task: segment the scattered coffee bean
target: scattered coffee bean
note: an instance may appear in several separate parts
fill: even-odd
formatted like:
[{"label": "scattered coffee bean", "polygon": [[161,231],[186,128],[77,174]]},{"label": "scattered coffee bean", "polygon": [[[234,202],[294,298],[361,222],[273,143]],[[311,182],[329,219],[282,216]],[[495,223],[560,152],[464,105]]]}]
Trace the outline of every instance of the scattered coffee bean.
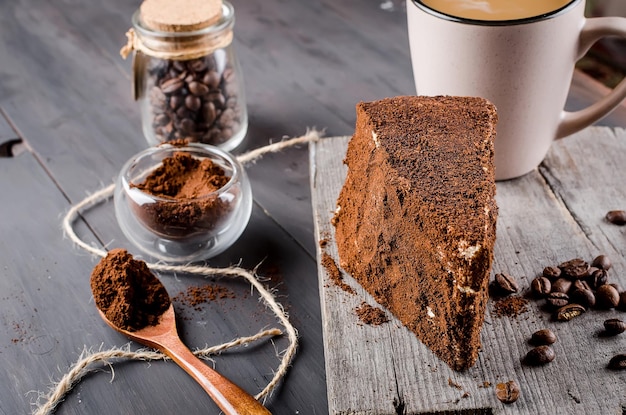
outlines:
[{"label": "scattered coffee bean", "polygon": [[625,370],[626,368],[626,354],[618,354],[610,359],[608,366],[609,369],[614,370]]},{"label": "scattered coffee bean", "polygon": [[519,286],[517,282],[514,277],[508,274],[503,273],[495,274],[495,281],[496,285],[500,291],[504,293],[509,294],[515,293],[519,291]]},{"label": "scattered coffee bean", "polygon": [[626,211],[622,210],[612,210],[614,211],[609,211],[606,215],[606,219],[610,222],[614,224],[622,226],[622,225],[626,225]]},{"label": "scattered coffee bean", "polygon": [[592,267],[596,267],[604,270],[607,271],[611,268],[612,264],[608,256],[604,255],[598,255],[592,262]]},{"label": "scattered coffee bean", "polygon": [[622,333],[626,330],[626,323],[620,319],[614,318],[613,319],[609,319],[604,321],[604,326],[607,333],[611,335],[616,335]]},{"label": "scattered coffee bean", "polygon": [[516,382],[511,380],[505,383],[498,383],[496,386],[496,395],[498,399],[502,402],[506,404],[510,404],[518,400],[520,394],[520,390],[519,386]]},{"label": "scattered coffee bean", "polygon": [[551,292],[556,292],[565,293],[569,292],[570,289],[572,285],[572,281],[569,280],[565,278],[559,278],[551,284]]},{"label": "scattered coffee bean", "polygon": [[560,268],[552,266],[549,266],[544,268],[543,272],[543,276],[551,280],[555,280],[561,276],[561,272]]},{"label": "scattered coffee bean", "polygon": [[589,279],[589,282],[591,286],[595,289],[597,289],[602,285],[606,284],[608,281],[608,274],[606,270],[602,269],[597,269],[597,270],[593,272]]},{"label": "scattered coffee bean", "polygon": [[531,288],[534,294],[538,297],[543,297],[551,292],[551,283],[549,279],[545,277],[541,276],[542,277],[536,277],[531,283]]},{"label": "scattered coffee bean", "polygon": [[572,290],[592,290],[591,286],[584,280],[578,280],[574,281]]},{"label": "scattered coffee bean", "polygon": [[559,308],[569,304],[569,297],[567,294],[560,292],[552,292],[546,296],[546,300],[548,304],[554,308]]},{"label": "scattered coffee bean", "polygon": [[579,304],[588,309],[594,306],[596,302],[595,294],[590,290],[586,289],[574,289],[570,294],[570,300],[574,303]]},{"label": "scattered coffee bean", "polygon": [[556,311],[556,319],[559,321],[569,321],[576,317],[577,317],[586,312],[586,308],[579,304],[573,303],[564,306],[560,308]]},{"label": "scattered coffee bean", "polygon": [[590,278],[592,274],[596,271],[600,269],[600,268],[592,266],[590,266],[587,271],[586,274],[583,278]]},{"label": "scattered coffee bean", "polygon": [[577,279],[584,278],[587,274],[589,266],[587,262],[580,258],[576,258],[562,263],[558,266],[566,276],[572,279]]},{"label": "scattered coffee bean", "polygon": [[542,329],[532,334],[531,339],[531,343],[537,346],[544,345],[550,345],[555,343],[557,339],[555,334],[551,330],[547,329]]},{"label": "scattered coffee bean", "polygon": [[598,308],[607,309],[617,307],[620,301],[620,295],[617,289],[611,285],[605,284],[597,288],[596,293],[596,305]]},{"label": "scattered coffee bean", "polygon": [[550,346],[546,345],[542,345],[534,348],[529,351],[526,356],[525,361],[527,364],[535,366],[542,365],[549,363],[555,359],[555,352]]}]

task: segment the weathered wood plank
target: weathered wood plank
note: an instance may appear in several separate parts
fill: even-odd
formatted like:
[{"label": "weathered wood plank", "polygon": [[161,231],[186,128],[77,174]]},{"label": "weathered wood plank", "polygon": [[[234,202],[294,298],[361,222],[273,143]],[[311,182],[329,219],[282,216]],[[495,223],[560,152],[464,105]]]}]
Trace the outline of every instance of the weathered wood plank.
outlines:
[{"label": "weathered wood plank", "polygon": [[[394,318],[391,323],[375,327],[361,324],[353,309],[363,301],[376,305],[370,296],[347,274],[345,280],[356,290],[356,295],[348,294],[333,283],[323,265],[318,264],[320,283],[329,405],[331,414],[383,414],[408,413],[458,413],[533,414],[575,413],[579,414],[620,413],[626,402],[626,375],[607,370],[606,365],[611,356],[624,350],[626,338],[606,338],[599,336],[604,319],[625,314],[617,311],[591,311],[568,323],[556,323],[538,301],[529,301],[529,311],[516,317],[498,317],[494,312],[494,301],[490,300],[482,333],[483,348],[476,366],[463,373],[452,372]],[[623,184],[626,164],[618,162],[626,153],[626,135],[622,129],[590,128],[574,136],[556,143],[541,168],[519,179],[497,183],[497,199],[500,211],[493,272],[510,272],[516,276],[527,293],[530,282],[543,268],[579,256],[590,260],[599,253],[607,253],[615,263],[610,278],[624,286],[626,282],[624,273],[626,241],[623,229],[602,221],[610,201],[626,204],[626,190]],[[311,146],[311,177],[317,237],[330,242],[318,250],[318,258],[325,251],[338,261],[331,220],[337,196],[345,177],[345,168],[342,164],[348,137],[324,140]],[[532,332],[545,327],[552,329],[560,340],[553,346],[558,357],[550,365],[537,368],[524,365],[522,359],[530,348],[528,341]],[[522,396],[514,405],[505,406],[495,398],[495,383],[515,379],[522,387]],[[594,168],[599,159],[605,159],[606,169]],[[482,382],[490,382],[491,386],[485,388]]]}]

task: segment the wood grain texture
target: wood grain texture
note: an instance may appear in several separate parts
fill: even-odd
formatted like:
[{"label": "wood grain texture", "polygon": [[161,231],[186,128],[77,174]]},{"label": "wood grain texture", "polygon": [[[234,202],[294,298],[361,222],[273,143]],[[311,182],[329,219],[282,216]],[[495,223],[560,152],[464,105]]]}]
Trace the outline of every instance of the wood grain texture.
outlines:
[{"label": "wood grain texture", "polygon": [[[356,296],[345,292],[330,280],[326,269],[319,263],[319,269],[329,407],[330,414],[462,413],[468,414],[619,414],[626,408],[626,374],[606,369],[609,358],[626,348],[626,337],[601,337],[602,321],[612,317],[625,317],[623,312],[593,310],[567,323],[554,322],[540,301],[530,300],[528,312],[512,317],[498,317],[494,310],[495,300],[489,300],[482,336],[483,347],[477,365],[465,372],[454,372],[438,359],[394,318],[387,324],[372,326],[361,323],[354,310],[363,301],[376,306],[374,301],[348,274],[343,277],[356,290]],[[615,262],[609,276],[613,281],[626,286],[626,229],[608,223],[603,219],[606,211],[626,206],[625,174],[626,134],[625,130],[594,127],[555,143],[540,168],[521,178],[496,184],[499,215],[493,272],[508,272],[517,277],[527,297],[531,280],[547,265],[556,265],[575,256],[590,260],[600,253],[608,254]],[[325,251],[338,261],[331,220],[337,197],[346,173],[342,164],[348,137],[326,139],[311,146],[311,177],[317,237],[330,242],[318,249],[318,257]],[[531,367],[523,364],[523,358],[531,347],[528,342],[532,333],[541,328],[551,328],[559,339],[554,348],[557,356],[555,361],[543,367]],[[495,397],[495,384],[513,379],[521,385],[521,398],[511,406],[504,405]]]}]

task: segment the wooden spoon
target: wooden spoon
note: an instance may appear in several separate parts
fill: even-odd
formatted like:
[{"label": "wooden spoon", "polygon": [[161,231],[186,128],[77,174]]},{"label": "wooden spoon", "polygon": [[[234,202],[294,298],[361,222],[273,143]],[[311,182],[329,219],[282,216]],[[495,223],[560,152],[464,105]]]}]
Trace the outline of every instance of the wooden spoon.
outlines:
[{"label": "wooden spoon", "polygon": [[271,414],[262,404],[242,389],[212,369],[199,359],[186,347],[178,336],[173,305],[170,304],[169,308],[161,315],[157,325],[146,327],[137,331],[128,331],[117,326],[108,319],[99,308],[100,315],[109,326],[139,343],[156,349],[168,356],[173,360],[198,382],[226,415],[248,415]]}]

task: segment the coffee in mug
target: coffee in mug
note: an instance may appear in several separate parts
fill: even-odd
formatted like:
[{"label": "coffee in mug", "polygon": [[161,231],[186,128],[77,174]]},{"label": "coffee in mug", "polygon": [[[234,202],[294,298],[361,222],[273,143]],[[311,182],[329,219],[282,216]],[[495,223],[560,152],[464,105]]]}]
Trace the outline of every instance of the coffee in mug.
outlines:
[{"label": "coffee in mug", "polygon": [[567,5],[572,0],[464,0],[424,0],[423,3],[433,9],[445,14],[467,19],[497,21],[524,19],[542,15],[559,9]]},{"label": "coffee in mug", "polygon": [[[485,98],[496,105],[498,113],[498,123],[495,144],[496,180],[516,178],[535,169],[545,157],[553,140],[569,135],[595,122],[616,107],[626,95],[626,80],[622,81],[612,92],[588,108],[574,112],[564,111],[575,64],[597,40],[605,36],[618,36],[626,38],[626,17],[584,18],[585,0],[407,0],[408,31],[412,64],[417,94],[430,96],[441,95],[474,96]],[[468,17],[460,6],[465,3],[488,5],[505,4],[524,5],[526,11],[511,17],[505,14],[488,17]],[[549,11],[542,10],[537,15],[539,5],[549,5]],[[457,4],[456,9],[444,11],[444,6]]]}]

